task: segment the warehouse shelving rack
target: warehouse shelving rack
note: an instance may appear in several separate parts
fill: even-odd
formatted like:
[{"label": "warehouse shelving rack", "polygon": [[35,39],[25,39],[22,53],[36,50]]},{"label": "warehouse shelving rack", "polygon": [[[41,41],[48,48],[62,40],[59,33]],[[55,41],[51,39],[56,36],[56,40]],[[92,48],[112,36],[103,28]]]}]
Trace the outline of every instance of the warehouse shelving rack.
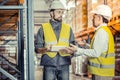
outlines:
[{"label": "warehouse shelving rack", "polygon": [[34,25],[33,19],[33,15],[32,0],[0,0],[0,80],[34,80],[34,39],[33,34],[34,36],[33,29],[33,23]]}]

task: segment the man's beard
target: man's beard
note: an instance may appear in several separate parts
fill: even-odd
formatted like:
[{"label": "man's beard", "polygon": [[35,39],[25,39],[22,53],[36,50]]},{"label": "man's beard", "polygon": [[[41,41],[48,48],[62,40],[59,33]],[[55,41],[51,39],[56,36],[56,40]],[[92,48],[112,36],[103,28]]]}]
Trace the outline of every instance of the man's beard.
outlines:
[{"label": "man's beard", "polygon": [[62,22],[62,17],[57,18],[53,17],[55,21],[60,22]]}]

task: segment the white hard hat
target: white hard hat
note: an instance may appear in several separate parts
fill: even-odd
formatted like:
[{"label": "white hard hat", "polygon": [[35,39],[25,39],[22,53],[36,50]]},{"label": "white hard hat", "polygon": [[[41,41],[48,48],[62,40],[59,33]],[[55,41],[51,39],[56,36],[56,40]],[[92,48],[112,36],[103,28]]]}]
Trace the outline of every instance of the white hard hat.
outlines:
[{"label": "white hard hat", "polygon": [[51,4],[49,10],[54,9],[66,9],[64,5],[58,0],[54,0]]},{"label": "white hard hat", "polygon": [[92,12],[91,10],[92,13],[101,15],[108,20],[110,20],[112,17],[112,11],[110,7],[106,5],[101,5],[97,6]]}]

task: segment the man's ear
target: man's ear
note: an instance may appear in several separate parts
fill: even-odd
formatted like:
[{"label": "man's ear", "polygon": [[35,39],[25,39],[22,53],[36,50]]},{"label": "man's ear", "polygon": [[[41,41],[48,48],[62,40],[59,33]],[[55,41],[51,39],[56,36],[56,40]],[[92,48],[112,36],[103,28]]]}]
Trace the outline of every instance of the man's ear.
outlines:
[{"label": "man's ear", "polygon": [[100,16],[100,21],[103,22],[103,18],[104,17]]},{"label": "man's ear", "polygon": [[98,16],[100,21],[101,19],[102,21],[102,16],[101,15]]}]

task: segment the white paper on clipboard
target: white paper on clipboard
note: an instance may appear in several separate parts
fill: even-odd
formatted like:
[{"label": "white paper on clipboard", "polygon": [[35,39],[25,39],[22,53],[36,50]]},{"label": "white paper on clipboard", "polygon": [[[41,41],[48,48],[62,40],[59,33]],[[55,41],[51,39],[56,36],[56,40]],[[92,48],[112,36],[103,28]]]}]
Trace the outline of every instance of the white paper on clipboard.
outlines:
[{"label": "white paper on clipboard", "polygon": [[60,50],[61,49],[63,49],[67,46],[52,46],[51,51],[55,51],[56,52]]}]

